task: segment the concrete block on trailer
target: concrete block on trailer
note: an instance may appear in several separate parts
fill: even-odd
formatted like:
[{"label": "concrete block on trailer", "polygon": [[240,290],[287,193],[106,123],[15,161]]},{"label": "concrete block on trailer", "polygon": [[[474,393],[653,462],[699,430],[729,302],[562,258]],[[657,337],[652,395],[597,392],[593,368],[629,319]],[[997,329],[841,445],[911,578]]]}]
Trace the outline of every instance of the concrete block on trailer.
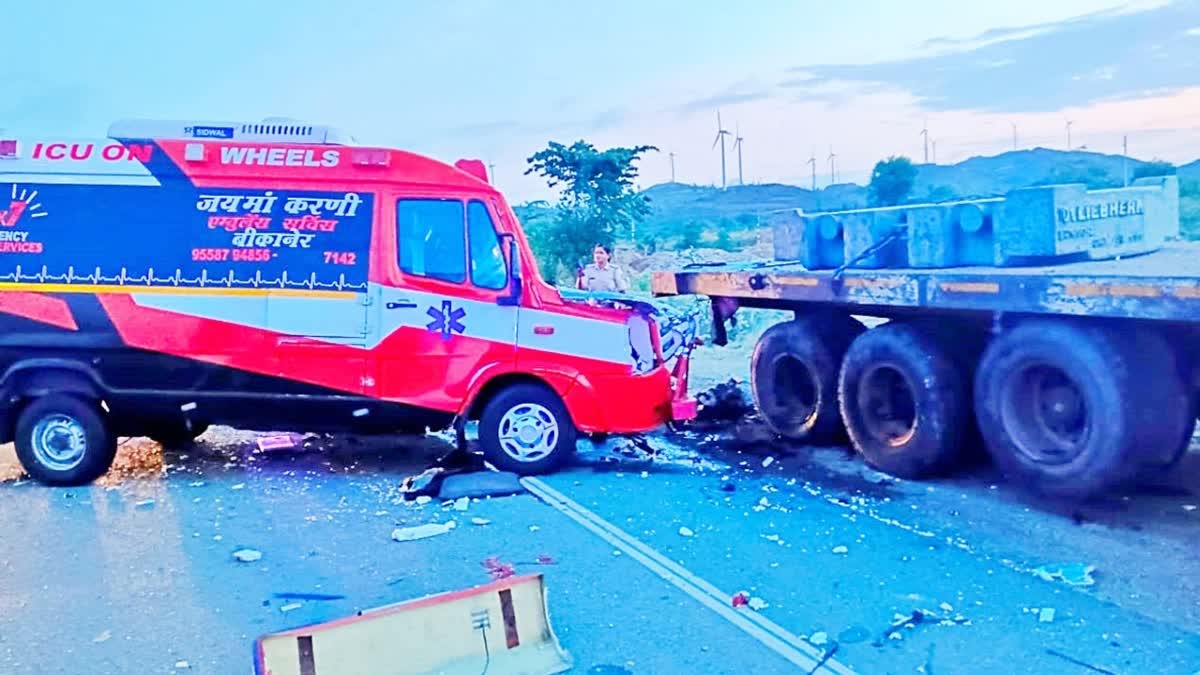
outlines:
[{"label": "concrete block on trailer", "polygon": [[1001,217],[996,225],[997,265],[1014,266],[1080,259],[1102,260],[1154,251],[1179,233],[1178,179],[1173,176],[1140,179],[1129,187],[1090,191],[1082,184],[1033,187],[1012,191],[1006,196]]},{"label": "concrete block on trailer", "polygon": [[909,208],[907,245],[908,263],[915,268],[937,268],[996,264],[995,222],[999,214],[1000,198],[945,204],[919,205]]},{"label": "concrete block on trailer", "polygon": [[893,236],[900,232],[907,232],[909,215],[909,209],[901,207],[889,207],[845,212],[841,214],[840,220],[844,233],[846,260],[853,261],[859,256],[889,237],[893,237],[891,243],[855,262],[851,267],[866,269],[901,268],[908,267],[908,251],[902,240]]},{"label": "concrete block on trailer", "polygon": [[775,259],[783,261],[797,261],[809,269],[826,269],[843,265],[845,252],[842,227],[837,214],[822,213],[818,214],[807,214],[799,210],[787,210],[771,214],[769,218],[772,228]]}]

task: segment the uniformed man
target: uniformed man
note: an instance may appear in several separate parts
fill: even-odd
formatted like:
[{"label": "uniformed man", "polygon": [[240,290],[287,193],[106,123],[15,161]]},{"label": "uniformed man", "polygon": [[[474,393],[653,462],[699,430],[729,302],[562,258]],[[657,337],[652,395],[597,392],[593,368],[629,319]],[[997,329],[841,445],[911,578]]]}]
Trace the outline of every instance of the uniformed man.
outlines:
[{"label": "uniformed man", "polygon": [[577,281],[578,287],[583,290],[601,292],[615,292],[624,293],[628,291],[629,285],[623,270],[618,266],[610,262],[610,254],[607,248],[602,244],[597,244],[593,251],[593,263],[584,267]]}]

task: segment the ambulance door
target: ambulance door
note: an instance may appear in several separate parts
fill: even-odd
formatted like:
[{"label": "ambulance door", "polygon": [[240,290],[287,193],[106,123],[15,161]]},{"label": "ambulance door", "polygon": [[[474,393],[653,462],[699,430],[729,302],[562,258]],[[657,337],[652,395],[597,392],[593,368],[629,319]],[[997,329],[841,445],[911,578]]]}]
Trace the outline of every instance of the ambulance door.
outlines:
[{"label": "ambulance door", "polygon": [[393,257],[386,262],[378,305],[381,340],[375,351],[377,388],[381,398],[447,412],[456,411],[468,394],[469,387],[476,377],[494,369],[511,369],[515,362],[518,307],[506,302],[508,273],[496,227],[497,215],[487,202],[479,198],[396,194]]}]

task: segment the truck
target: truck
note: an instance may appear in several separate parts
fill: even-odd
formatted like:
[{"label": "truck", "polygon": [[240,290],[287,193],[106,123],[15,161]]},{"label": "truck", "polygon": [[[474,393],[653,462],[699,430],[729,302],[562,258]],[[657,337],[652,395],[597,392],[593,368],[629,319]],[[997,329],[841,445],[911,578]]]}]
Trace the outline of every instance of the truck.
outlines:
[{"label": "truck", "polygon": [[524,474],[552,471],[573,453],[577,434],[632,434],[695,415],[695,404],[687,396],[687,347],[664,355],[657,316],[620,305],[566,298],[543,278],[519,221],[478,160],[461,160],[452,165],[402,150],[361,145],[336,128],[270,118],[260,123],[124,120],[112,124],[105,139],[0,138],[0,318],[0,442],[13,442],[22,466],[35,480],[52,485],[86,485],[110,468],[119,436],[148,436],[167,444],[186,443],[214,424],[254,429],[372,433],[421,432],[478,422],[482,453],[495,467]]},{"label": "truck", "polygon": [[1180,240],[1177,178],[1146,177],[1119,189],[1089,190],[1083,185],[1030,187],[987,199],[813,213],[789,209],[768,214],[775,254],[772,260],[735,264],[696,265],[654,273],[652,288],[656,296],[696,295],[711,298],[716,345],[727,344],[726,322],[741,309],[785,310],[793,317],[767,329],[755,343],[748,371],[756,411],[776,435],[810,445],[850,444],[873,467],[898,478],[919,479],[944,474],[989,456],[1011,479],[1042,495],[1080,500],[1148,476],[1158,477],[1179,463],[1193,439],[1200,396],[1200,244]]}]

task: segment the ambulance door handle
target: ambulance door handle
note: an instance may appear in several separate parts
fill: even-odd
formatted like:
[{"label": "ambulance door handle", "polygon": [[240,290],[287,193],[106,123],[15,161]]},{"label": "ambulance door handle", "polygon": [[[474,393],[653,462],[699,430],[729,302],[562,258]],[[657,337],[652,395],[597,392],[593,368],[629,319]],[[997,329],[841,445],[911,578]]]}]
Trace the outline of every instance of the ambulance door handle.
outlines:
[{"label": "ambulance door handle", "polygon": [[386,308],[390,310],[399,309],[414,309],[418,307],[417,303],[404,299],[398,299],[400,300],[391,301],[386,304]]}]

